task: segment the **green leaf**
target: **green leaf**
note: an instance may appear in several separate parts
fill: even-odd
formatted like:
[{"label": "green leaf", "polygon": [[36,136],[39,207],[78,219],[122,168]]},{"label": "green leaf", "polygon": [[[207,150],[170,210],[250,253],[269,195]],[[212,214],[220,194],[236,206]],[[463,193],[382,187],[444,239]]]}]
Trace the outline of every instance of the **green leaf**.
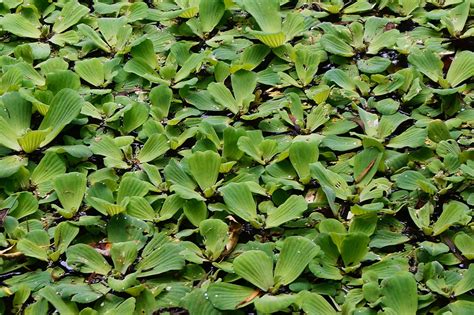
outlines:
[{"label": "green leaf", "polygon": [[[371,57],[373,58],[365,59],[359,59],[357,62],[358,69],[362,72],[372,74],[381,73],[387,69],[391,64],[391,61],[387,59],[380,57]],[[409,58],[413,55],[411,54],[410,53]]]},{"label": "green leaf", "polygon": [[9,156],[1,158],[0,159],[0,178],[6,178],[17,173],[20,168],[25,166],[29,163],[27,158],[15,155],[11,155],[13,156]]},{"label": "green leaf", "polygon": [[216,152],[208,150],[203,152],[199,151],[195,152],[187,160],[190,173],[196,181],[203,192],[208,196],[212,195],[212,191],[209,190],[216,184],[218,176],[221,163],[221,157]]},{"label": "green leaf", "polygon": [[408,55],[408,60],[410,64],[414,65],[416,69],[425,75],[433,81],[438,82],[443,76],[443,63],[440,58],[438,54],[429,50],[415,50]]},{"label": "green leaf", "polygon": [[212,304],[209,300],[208,293],[204,289],[200,288],[195,288],[182,299],[181,302],[182,306],[186,307],[190,314],[200,314],[219,315],[223,313],[214,308]]},{"label": "green leaf", "polygon": [[50,133],[51,129],[52,128],[47,128],[49,129],[41,130],[31,130],[27,131],[24,135],[19,138],[18,137],[18,142],[23,150],[27,153],[31,153],[40,147],[41,143],[45,140],[46,136]]},{"label": "green leaf", "polygon": [[243,0],[244,9],[251,14],[256,21],[262,31],[268,33],[277,33],[281,31],[280,4],[279,0]]},{"label": "green leaf", "polygon": [[298,174],[298,176],[303,183],[308,183],[310,176],[310,169],[309,165],[317,161],[319,155],[319,151],[317,142],[313,141],[294,141],[291,145],[289,151],[289,158],[293,166]]},{"label": "green leaf", "polygon": [[356,87],[355,82],[349,75],[349,74],[340,69],[331,69],[325,73],[323,77],[326,81],[335,83],[341,87],[347,90],[355,90]]},{"label": "green leaf", "polygon": [[469,214],[469,210],[468,206],[463,203],[456,201],[451,201],[448,203],[443,205],[443,211],[436,222],[434,223],[433,228],[433,235],[439,235],[445,231],[451,226],[455,224],[467,224],[471,220],[471,216]]},{"label": "green leaf", "polygon": [[374,177],[376,173],[383,156],[383,153],[378,149],[374,147],[370,147],[363,150],[356,155],[354,159],[354,177],[355,181],[361,185],[364,185],[370,182],[370,180]]},{"label": "green leaf", "polygon": [[341,246],[341,250],[340,248],[342,258],[345,266],[357,265],[360,261],[364,258],[368,251],[368,245],[370,240],[368,236],[363,233],[359,233],[353,232],[346,235],[343,240]]},{"label": "green leaf", "polygon": [[140,271],[139,277],[146,277],[163,273],[172,270],[181,270],[184,266],[184,258],[180,254],[181,250],[180,246],[176,244],[167,243],[155,250],[151,253],[143,257],[143,259],[137,264],[136,269]]},{"label": "green leaf", "polygon": [[117,202],[120,203],[127,197],[132,197],[134,196],[143,197],[147,194],[149,190],[149,186],[143,181],[135,177],[129,176],[124,177],[120,183],[117,194]]},{"label": "green leaf", "polygon": [[50,105],[47,113],[39,127],[40,130],[51,129],[49,133],[40,145],[42,147],[50,143],[61,131],[68,124],[80,113],[83,103],[82,99],[77,92],[70,89],[63,89],[55,95]]},{"label": "green leaf", "polygon": [[[470,51],[462,51],[457,53],[448,71],[446,78],[449,83],[453,88],[457,86],[464,81],[474,76],[474,52]],[[466,3],[469,1],[465,1]]]},{"label": "green leaf", "polygon": [[99,87],[103,85],[105,81],[104,61],[98,58],[90,58],[92,59],[81,60],[76,62],[74,69],[76,72],[82,79],[91,84],[95,87]]},{"label": "green leaf", "polygon": [[217,308],[221,310],[234,310],[245,306],[253,302],[254,299],[256,298],[259,291],[254,289],[239,285],[229,283],[219,282],[210,284],[207,291],[209,298],[212,304]]},{"label": "green leaf", "polygon": [[77,27],[80,32],[90,40],[94,43],[94,45],[106,52],[110,52],[110,48],[106,42],[104,42],[102,38],[89,26],[85,24],[79,24]]},{"label": "green leaf", "polygon": [[206,219],[208,215],[208,211],[207,206],[202,200],[190,199],[185,202],[183,209],[183,211],[186,216],[191,223],[196,226],[199,226],[202,221]]},{"label": "green leaf", "polygon": [[310,261],[316,256],[319,251],[319,247],[310,240],[301,236],[292,236],[285,239],[275,268],[274,277],[276,285],[287,285],[293,282],[304,270]]},{"label": "green leaf", "polygon": [[151,111],[152,115],[155,115],[159,119],[167,117],[169,112],[173,96],[172,90],[168,86],[164,85],[160,85],[160,86],[152,88],[149,95],[150,100],[151,104]]},{"label": "green leaf", "polygon": [[28,192],[20,192],[11,196],[3,202],[7,204],[10,199],[16,200],[15,201],[9,210],[8,215],[17,219],[20,219],[36,212],[39,206],[38,201],[33,195],[32,193]]},{"label": "green leaf", "polygon": [[137,156],[138,160],[142,163],[144,163],[152,161],[163,155],[170,149],[169,142],[165,135],[161,134],[153,134],[148,138],[143,147],[140,151]]},{"label": "green leaf", "polygon": [[399,135],[391,139],[387,146],[393,148],[403,148],[405,147],[416,148],[424,145],[427,135],[426,129],[418,128],[414,126],[408,129]]},{"label": "green leaf", "polygon": [[41,230],[35,230],[30,232],[23,238],[18,241],[17,245],[17,249],[21,252],[26,256],[35,258],[44,261],[48,261],[49,236],[45,231]]},{"label": "green leaf", "polygon": [[333,307],[320,295],[316,293],[305,291],[299,292],[299,297],[298,299],[302,309],[305,313],[310,314],[331,315],[335,315],[337,314]]},{"label": "green leaf", "polygon": [[284,310],[296,301],[297,297],[296,295],[285,294],[273,295],[268,295],[268,294],[259,298],[254,301],[255,309],[260,313],[265,314],[269,314]]},{"label": "green leaf", "polygon": [[257,287],[264,291],[268,291],[274,285],[273,274],[273,262],[271,257],[266,253],[260,250],[249,250],[241,254],[236,258],[234,260],[233,264],[235,272],[240,276]]},{"label": "green leaf", "polygon": [[220,0],[201,0],[199,3],[199,17],[201,24],[203,32],[209,32],[213,30],[215,26],[219,23],[225,11],[225,6],[224,1]]},{"label": "green leaf", "polygon": [[402,189],[410,190],[414,190],[419,189],[419,187],[417,183],[419,181],[428,181],[428,179],[420,173],[416,171],[412,171],[410,170],[402,173],[397,176],[396,181],[397,186]]},{"label": "green leaf", "polygon": [[251,191],[246,183],[230,183],[221,189],[225,204],[226,204],[231,212],[246,221],[250,221],[251,222],[257,220],[256,204],[253,198]]},{"label": "green leaf", "polygon": [[347,151],[352,150],[361,146],[362,144],[360,140],[355,138],[347,137],[342,137],[334,135],[328,135],[323,138],[323,139],[320,146],[324,146],[336,151]]},{"label": "green leaf", "polygon": [[352,47],[345,42],[343,40],[332,34],[325,34],[321,37],[320,42],[323,48],[328,52],[337,55],[345,57],[352,57],[354,54]]},{"label": "green leaf", "polygon": [[142,197],[134,196],[132,198],[131,196],[127,205],[127,211],[126,209],[127,214],[136,218],[146,221],[153,221],[156,217],[155,211],[154,210],[146,199]]},{"label": "green leaf", "polygon": [[15,14],[7,14],[3,16],[0,20],[0,24],[4,30],[20,37],[34,38],[36,39],[41,37],[41,33],[38,29],[40,25],[38,21],[33,22],[19,13]]},{"label": "green leaf", "polygon": [[36,184],[40,184],[55,178],[58,175],[64,174],[66,171],[66,165],[64,161],[55,153],[51,152],[47,152],[43,157],[40,162],[33,171],[30,178],[32,182]]},{"label": "green leaf", "polygon": [[351,194],[351,191],[346,181],[338,174],[331,171],[324,167],[319,161],[315,163],[311,164],[311,174],[313,178],[317,179],[321,186],[325,186],[329,188],[334,191],[336,197],[346,200]]},{"label": "green leaf", "polygon": [[214,99],[220,104],[224,106],[232,112],[232,113],[237,114],[239,110],[239,106],[233,96],[231,92],[224,84],[224,83],[219,82],[217,83],[213,83],[209,84],[208,89],[208,90]]},{"label": "green leaf", "polygon": [[443,140],[446,140],[451,139],[451,136],[448,129],[446,125],[443,121],[439,120],[433,120],[428,124],[427,129],[427,133],[429,138],[435,142],[439,142]]},{"label": "green leaf", "polygon": [[76,237],[79,233],[79,227],[72,224],[68,222],[61,222],[54,231],[54,244],[57,253],[61,254],[65,252],[71,243]]},{"label": "green leaf", "polygon": [[73,268],[83,273],[94,273],[102,275],[107,275],[111,269],[111,266],[107,262],[102,255],[101,255],[94,249],[90,246],[85,244],[77,244],[70,247],[66,250],[67,264]]},{"label": "green leaf", "polygon": [[386,309],[389,309],[396,314],[416,314],[418,306],[417,284],[413,276],[407,272],[403,272],[382,281],[382,303]]},{"label": "green leaf", "polygon": [[221,254],[223,252],[228,241],[228,237],[227,235],[229,228],[223,221],[216,219],[208,219],[200,222],[199,227],[199,231],[204,240],[204,244],[206,247],[206,251],[208,255],[211,260],[217,260]]},{"label": "green leaf", "polygon": [[266,228],[277,227],[287,222],[301,217],[304,212],[307,208],[307,204],[304,197],[300,196],[292,195],[281,205],[279,207],[268,212],[268,215],[266,221]]},{"label": "green leaf", "polygon": [[137,251],[138,253],[137,245],[137,241],[129,241],[127,242],[113,243],[110,250],[110,255],[112,259],[114,266],[115,270],[119,271],[120,273],[125,274],[127,270],[135,261],[137,257]]},{"label": "green leaf", "polygon": [[456,234],[454,238],[454,242],[456,246],[466,258],[472,260],[474,256],[474,238],[470,235],[467,234],[463,232],[461,232]]},{"label": "green leaf", "polygon": [[55,177],[53,185],[59,200],[64,210],[59,212],[66,218],[72,218],[79,209],[81,205],[86,189],[87,182],[87,178],[85,174],[74,172],[70,173],[64,174]]},{"label": "green leaf", "polygon": [[17,140],[17,136],[15,130],[6,119],[1,116],[0,117],[0,145],[11,149],[17,151],[21,151],[21,147]]},{"label": "green leaf", "polygon": [[63,8],[60,13],[56,18],[52,28],[54,33],[61,33],[63,32],[81,20],[81,18],[85,16],[89,11],[87,7],[79,4],[79,2],[74,0],[75,1],[69,1],[64,4]]},{"label": "green leaf", "polygon": [[53,305],[54,309],[58,311],[62,315],[79,314],[78,308],[74,302],[68,301],[64,301],[57,293],[52,286],[48,286],[38,291],[38,295],[42,297],[46,300]]},{"label": "green leaf", "polygon": [[458,296],[474,289],[474,265],[470,264],[467,271],[465,271],[461,280],[455,285],[454,292],[454,296]]},{"label": "green leaf", "polygon": [[244,112],[247,112],[249,105],[254,99],[253,93],[256,87],[257,79],[256,73],[249,71],[244,70],[240,70],[231,75],[231,82],[236,104],[239,109],[244,109]]}]

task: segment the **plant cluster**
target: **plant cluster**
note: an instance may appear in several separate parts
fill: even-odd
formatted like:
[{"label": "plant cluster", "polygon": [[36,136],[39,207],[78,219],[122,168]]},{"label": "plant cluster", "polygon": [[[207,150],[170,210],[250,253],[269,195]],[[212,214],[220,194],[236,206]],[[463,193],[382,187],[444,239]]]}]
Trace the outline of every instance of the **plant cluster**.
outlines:
[{"label": "plant cluster", "polygon": [[189,314],[193,315],[289,313],[366,315],[379,314],[474,314],[474,235],[472,219],[474,166],[473,136],[474,64],[474,2],[470,0],[157,0],[149,1],[5,0],[0,2],[0,287],[0,313],[43,314]]}]

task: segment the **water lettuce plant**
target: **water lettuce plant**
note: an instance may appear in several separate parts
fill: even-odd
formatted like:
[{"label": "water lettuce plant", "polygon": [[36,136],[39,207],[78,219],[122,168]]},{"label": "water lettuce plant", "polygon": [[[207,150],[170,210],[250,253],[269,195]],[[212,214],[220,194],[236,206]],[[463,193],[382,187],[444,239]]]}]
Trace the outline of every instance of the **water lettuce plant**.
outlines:
[{"label": "water lettuce plant", "polygon": [[0,314],[59,315],[131,314],[344,314],[436,314],[469,315],[474,313],[474,235],[472,219],[474,200],[474,109],[474,2],[470,0],[154,0],[149,1],[7,0],[0,3]]}]

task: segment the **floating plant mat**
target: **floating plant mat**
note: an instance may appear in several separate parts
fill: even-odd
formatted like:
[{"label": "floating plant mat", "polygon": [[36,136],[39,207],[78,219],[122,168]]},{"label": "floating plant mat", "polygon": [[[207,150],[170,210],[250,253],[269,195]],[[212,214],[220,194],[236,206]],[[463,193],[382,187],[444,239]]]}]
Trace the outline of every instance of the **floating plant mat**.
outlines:
[{"label": "floating plant mat", "polygon": [[474,314],[474,236],[472,216],[474,201],[473,101],[474,73],[474,2],[469,0],[218,0],[88,1],[4,0],[0,5],[0,314],[192,314],[414,314]]}]

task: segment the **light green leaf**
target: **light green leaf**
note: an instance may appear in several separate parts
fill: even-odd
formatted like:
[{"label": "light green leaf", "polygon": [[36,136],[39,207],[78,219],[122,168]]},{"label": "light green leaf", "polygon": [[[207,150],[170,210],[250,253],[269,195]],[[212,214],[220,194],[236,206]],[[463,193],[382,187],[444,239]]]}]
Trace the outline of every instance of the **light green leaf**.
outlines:
[{"label": "light green leaf", "polygon": [[172,270],[181,270],[184,266],[184,258],[180,255],[181,249],[179,245],[167,243],[155,250],[151,253],[147,255],[137,264],[136,269],[140,271],[139,277],[145,277],[160,274]]},{"label": "light green leaf", "polygon": [[[474,52],[470,51],[462,51],[457,53],[448,71],[446,78],[452,87],[456,87],[457,86],[464,81],[474,76]],[[468,1],[464,1],[467,3]]]},{"label": "light green leaf", "polygon": [[434,223],[433,228],[433,235],[438,235],[444,232],[451,226],[455,224],[466,224],[470,221],[471,217],[469,214],[469,207],[463,203],[456,201],[451,201],[448,203],[443,205],[443,211],[436,222]]},{"label": "light green leaf", "polygon": [[424,145],[427,135],[426,129],[418,128],[414,126],[408,129],[399,135],[391,139],[387,146],[393,148],[402,148],[407,147],[414,148],[419,147]]},{"label": "light green leaf", "polygon": [[140,151],[137,156],[138,160],[142,163],[150,162],[163,155],[170,149],[169,142],[165,135],[161,134],[153,134],[148,138],[143,147]]},{"label": "light green leaf", "polygon": [[33,183],[38,184],[48,181],[55,178],[58,175],[64,174],[66,171],[66,165],[64,161],[60,157],[60,156],[55,153],[51,152],[47,152],[43,157],[40,162],[33,171],[30,178]]},{"label": "light green leaf", "polygon": [[79,76],[84,80],[91,84],[95,87],[99,87],[103,85],[105,80],[104,60],[97,58],[90,58],[92,59],[81,60],[76,62],[74,69]]},{"label": "light green leaf", "polygon": [[114,266],[115,270],[118,270],[120,273],[125,274],[132,263],[134,263],[136,259],[138,250],[136,241],[129,241],[125,242],[113,243],[110,250],[110,255],[112,259]]},{"label": "light green leaf", "polygon": [[241,254],[236,258],[234,260],[233,264],[235,272],[240,276],[257,287],[264,291],[268,291],[274,285],[273,274],[273,262],[271,257],[263,251],[259,250],[249,250]]},{"label": "light green leaf", "polygon": [[207,206],[205,202],[201,200],[191,199],[187,200],[184,205],[183,210],[183,211],[189,221],[195,226],[199,226],[202,221],[206,219],[208,215],[208,211]]},{"label": "light green leaf", "polygon": [[382,303],[385,307],[390,309],[395,312],[395,314],[417,314],[418,303],[417,284],[413,275],[407,272],[403,272],[382,281]]},{"label": "light green leaf", "polygon": [[38,21],[33,22],[25,17],[19,13],[14,14],[7,14],[3,16],[0,20],[0,24],[4,30],[20,37],[35,38],[35,39],[40,38],[41,34],[38,28],[40,26]]},{"label": "light green leaf", "polygon": [[461,232],[456,234],[454,238],[454,242],[456,246],[461,252],[465,257],[471,260],[474,259],[474,237],[463,232]]},{"label": "light green leaf", "polygon": [[155,211],[149,203],[144,197],[134,196],[132,198],[131,196],[127,205],[127,214],[136,218],[146,221],[153,221],[156,217]]},{"label": "light green leaf", "polygon": [[94,249],[90,246],[85,244],[77,244],[68,248],[66,252],[67,264],[73,268],[83,273],[94,273],[103,275],[107,275],[111,269],[111,266],[107,262],[102,255],[101,255]]},{"label": "light green leaf", "polygon": [[474,289],[474,264],[470,264],[467,271],[465,271],[463,275],[461,280],[455,285],[454,290],[454,296],[458,296]]},{"label": "light green leaf", "polygon": [[227,235],[229,228],[222,220],[214,219],[208,219],[200,222],[199,227],[199,231],[204,240],[204,244],[206,247],[206,251],[208,255],[211,260],[216,260],[221,254],[223,252],[228,241],[228,235]]},{"label": "light green leaf", "polygon": [[61,131],[68,124],[80,113],[83,103],[82,99],[77,92],[70,89],[63,89],[57,93],[53,99],[45,116],[39,127],[40,130],[51,129],[50,133],[46,137],[40,145],[42,147],[50,143]]},{"label": "light green leaf", "polygon": [[266,295],[259,298],[254,301],[255,308],[259,313],[266,314],[277,313],[275,312],[281,311],[285,309],[296,301],[297,297],[296,295],[285,294],[271,295]]},{"label": "light green leaf", "polygon": [[274,274],[275,283],[278,285],[287,285],[294,281],[304,270],[308,264],[317,254],[320,248],[313,241],[301,236],[292,236],[285,239],[284,243],[277,261]]},{"label": "light green leaf", "polygon": [[61,33],[75,24],[80,21],[82,17],[86,15],[90,11],[87,7],[79,4],[79,2],[74,0],[75,1],[69,1],[64,4],[63,8],[60,13],[56,18],[52,28],[54,33]]},{"label": "light green leaf", "polygon": [[241,218],[246,221],[254,221],[257,219],[256,204],[254,200],[251,192],[247,184],[243,183],[230,183],[221,189],[225,204],[227,205],[230,211]]},{"label": "light green leaf", "polygon": [[191,174],[207,197],[211,196],[213,192],[209,190],[216,184],[218,176],[221,163],[221,157],[214,151],[209,150],[204,152],[198,151],[192,154],[187,161],[188,163],[189,170]]},{"label": "light green leaf", "polygon": [[70,301],[64,301],[55,291],[52,286],[47,286],[38,291],[38,295],[42,297],[46,300],[53,305],[54,309],[58,311],[62,315],[72,315],[79,314],[79,311],[75,303]]},{"label": "light green leaf", "polygon": [[64,210],[59,212],[66,218],[72,218],[79,209],[82,203],[82,200],[86,191],[87,179],[86,175],[82,173],[73,172],[70,173],[59,175],[54,178],[54,183],[53,185],[59,200]]},{"label": "light green leaf", "polygon": [[443,77],[443,63],[440,58],[439,55],[429,50],[415,50],[408,55],[408,60],[411,64],[415,66],[415,68],[425,75],[433,81],[436,82]]},{"label": "light green leaf", "polygon": [[307,208],[307,203],[304,198],[305,197],[300,196],[292,195],[281,205],[279,207],[268,212],[268,215],[266,221],[266,228],[277,227],[289,221],[299,218]]},{"label": "light green leaf", "polygon": [[332,34],[325,34],[321,37],[320,42],[323,48],[328,52],[337,55],[345,57],[352,57],[354,54],[352,47],[341,39],[336,36]]},{"label": "light green leaf", "polygon": [[18,172],[18,171],[22,166],[26,166],[28,163],[28,159],[24,157],[13,155],[1,158],[0,159],[0,178],[6,178]]},{"label": "light green leaf", "polygon": [[370,239],[366,234],[357,232],[353,232],[346,235],[343,240],[341,246],[341,250],[340,248],[342,258],[345,266],[357,265],[360,261],[364,258],[368,251],[368,246]]},{"label": "light green leaf", "polygon": [[218,24],[223,15],[225,11],[225,5],[223,0],[201,0],[199,3],[199,17],[202,27],[202,31],[206,33],[212,31],[214,27]]},{"label": "light green leaf", "polygon": [[299,303],[303,311],[307,314],[330,315],[336,315],[337,313],[331,305],[320,295],[316,293],[305,291],[299,292]]},{"label": "light green leaf", "polygon": [[245,306],[253,302],[253,301],[257,296],[258,290],[239,285],[229,283],[220,282],[209,285],[207,292],[210,300],[213,305],[217,308],[221,310],[234,310]]},{"label": "light green leaf", "polygon": [[219,83],[213,83],[209,84],[208,89],[208,90],[213,98],[220,104],[229,109],[232,113],[237,114],[239,110],[239,106],[233,96],[231,92],[222,82],[217,82]]},{"label": "light green leaf", "polygon": [[252,15],[256,21],[262,31],[268,33],[277,33],[281,31],[280,3],[278,0],[243,0],[244,9]]}]

